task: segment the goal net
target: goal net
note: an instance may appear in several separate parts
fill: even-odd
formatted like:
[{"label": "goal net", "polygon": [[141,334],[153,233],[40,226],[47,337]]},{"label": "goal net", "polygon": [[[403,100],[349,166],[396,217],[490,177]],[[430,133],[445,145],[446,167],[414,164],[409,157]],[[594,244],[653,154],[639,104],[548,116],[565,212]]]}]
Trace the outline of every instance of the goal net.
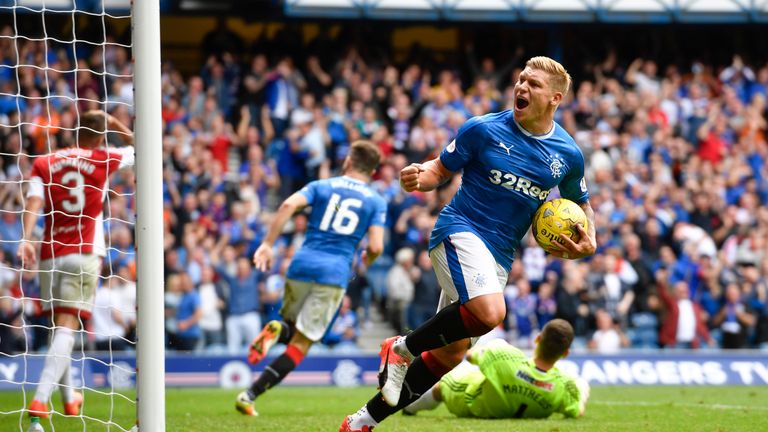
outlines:
[{"label": "goal net", "polygon": [[[46,430],[131,431],[137,423],[135,355],[137,349],[136,278],[136,175],[133,167],[134,89],[134,60],[131,4],[129,0],[18,0],[0,3],[0,191],[0,424],[3,431]],[[34,260],[19,250],[28,249],[25,243],[34,245]],[[159,77],[159,36],[156,69]],[[88,123],[93,115],[101,124]],[[66,317],[74,318],[74,329]]]}]

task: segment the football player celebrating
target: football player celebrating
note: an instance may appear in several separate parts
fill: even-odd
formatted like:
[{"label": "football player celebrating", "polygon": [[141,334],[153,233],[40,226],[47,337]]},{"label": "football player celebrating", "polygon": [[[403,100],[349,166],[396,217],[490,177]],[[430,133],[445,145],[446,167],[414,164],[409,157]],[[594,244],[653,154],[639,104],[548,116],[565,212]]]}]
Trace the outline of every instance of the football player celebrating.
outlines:
[{"label": "football player celebrating", "polygon": [[450,204],[443,208],[433,229],[430,241],[430,256],[442,290],[438,314],[406,336],[388,338],[382,346],[379,379],[381,391],[359,410],[343,420],[340,431],[369,431],[387,417],[415,400],[462,360],[473,338],[481,336],[500,324],[506,315],[506,305],[502,294],[516,249],[530,226],[534,214],[554,187],[559,187],[560,194],[580,205],[588,217],[588,229],[578,225],[580,236],[578,243],[563,235],[562,243],[554,242],[549,252],[562,258],[575,259],[591,255],[596,249],[594,213],[589,203],[584,173],[584,157],[574,141],[554,120],[555,111],[567,93],[571,79],[561,64],[547,57],[536,57],[529,59],[514,88],[514,109],[472,118],[463,125],[454,141],[443,150],[439,157],[424,164],[412,164],[401,171],[401,185],[405,191],[430,191],[451,178],[456,172],[463,171],[462,184]]},{"label": "football player celebrating", "polygon": [[364,256],[367,265],[371,264],[383,250],[384,227],[387,209],[385,200],[367,184],[378,165],[381,157],[378,147],[370,141],[356,141],[351,146],[343,165],[343,176],[314,181],[287,198],[279,208],[264,240],[255,253],[254,264],[262,271],[269,270],[273,262],[273,245],[284,225],[294,213],[308,206],[312,206],[306,238],[289,265],[281,315],[286,322],[270,321],[249,347],[249,362],[256,363],[262,360],[270,348],[277,342],[288,343],[286,350],[269,365],[248,390],[241,392],[236,399],[236,409],[246,415],[257,416],[254,405],[256,398],[278,383],[300,363],[313,343],[321,339],[340,305],[350,276],[353,256],[360,241],[367,233],[368,241]]}]

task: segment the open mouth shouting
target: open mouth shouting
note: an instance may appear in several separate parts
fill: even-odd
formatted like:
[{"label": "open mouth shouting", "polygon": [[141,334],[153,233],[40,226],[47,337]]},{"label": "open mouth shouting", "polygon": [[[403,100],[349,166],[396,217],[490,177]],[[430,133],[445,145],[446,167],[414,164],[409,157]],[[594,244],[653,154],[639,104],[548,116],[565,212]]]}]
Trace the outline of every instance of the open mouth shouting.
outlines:
[{"label": "open mouth shouting", "polygon": [[529,102],[528,98],[525,97],[521,95],[517,95],[515,99],[515,111],[521,111],[528,107],[530,102]]}]

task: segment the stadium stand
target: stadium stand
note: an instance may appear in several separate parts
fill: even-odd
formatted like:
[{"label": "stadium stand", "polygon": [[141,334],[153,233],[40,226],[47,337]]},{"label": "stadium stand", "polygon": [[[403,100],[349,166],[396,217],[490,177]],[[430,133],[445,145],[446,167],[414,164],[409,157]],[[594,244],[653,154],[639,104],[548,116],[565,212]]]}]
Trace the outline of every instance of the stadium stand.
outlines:
[{"label": "stadium stand", "polygon": [[[364,348],[379,342],[387,306],[387,276],[398,255],[411,257],[413,287],[428,294],[411,296],[415,303],[397,313],[398,325],[415,328],[435,300],[434,280],[427,280],[428,264],[419,260],[438,211],[451,197],[458,181],[429,194],[403,194],[396,174],[404,165],[433,157],[450,141],[466,118],[510,107],[511,87],[526,58],[536,53],[542,41],[526,42],[526,29],[504,42],[505,52],[484,47],[481,29],[463,33],[461,44],[432,52],[417,44],[396,51],[388,40],[385,23],[368,32],[345,27],[307,37],[300,24],[290,23],[250,43],[223,21],[202,40],[202,63],[186,62],[183,68],[168,60],[163,65],[164,176],[168,329],[172,336],[180,293],[189,282],[217,306],[206,312],[196,351],[224,351],[227,336],[222,324],[235,301],[226,282],[236,274],[238,258],[252,256],[279,201],[307,182],[336,172],[350,142],[361,137],[375,141],[386,156],[373,184],[390,203],[386,255],[370,269],[361,269],[349,295],[359,328],[341,332],[354,335]],[[577,81],[557,119],[575,138],[586,156],[592,203],[597,215],[599,252],[592,259],[569,263],[550,258],[531,242],[521,251],[510,275],[506,293],[511,307],[505,328],[509,340],[529,339],[550,318],[561,317],[573,322],[583,348],[597,328],[596,314],[609,313],[616,330],[626,335],[632,347],[700,346],[677,327],[693,326],[698,318],[712,335],[697,342],[727,348],[768,346],[768,258],[765,245],[768,238],[766,110],[768,64],[755,48],[731,57],[704,36],[687,55],[691,40],[669,48],[682,56],[671,63],[658,38],[643,58],[624,58],[622,47],[637,43],[627,31],[582,59],[575,40],[559,48]],[[20,68],[18,81],[4,67],[0,71],[0,117],[5,124],[14,124],[18,103],[25,118],[39,116],[40,70]],[[20,147],[33,156],[45,151],[41,133],[4,128],[0,130],[2,178],[11,180],[28,171],[29,160],[18,156]],[[132,99],[131,81],[113,78],[105,90],[67,73],[55,78],[55,91],[66,94],[93,92],[112,101]],[[131,275],[133,247],[125,225],[107,221],[121,259],[105,261],[114,274]],[[20,239],[20,196],[5,187],[0,193],[3,216],[0,232],[2,239]],[[260,314],[274,313],[282,266],[276,265],[274,274],[257,274],[255,307]],[[299,214],[281,240],[279,257],[286,262],[302,241],[307,219]],[[90,69],[126,73],[131,67],[127,50],[111,47],[105,65],[89,62]],[[133,204],[118,196],[111,200],[112,214],[131,221]],[[20,56],[32,63],[43,56],[40,43],[20,42]],[[64,102],[52,121],[65,128],[75,125],[74,110]],[[70,53],[65,48],[47,55],[62,70],[74,69]],[[18,266],[13,242],[2,242],[3,267]],[[0,307],[1,319],[19,320],[20,304],[5,301]],[[19,295],[17,280],[0,274],[1,292]],[[108,104],[111,113],[130,125],[131,114],[124,105]],[[133,188],[131,173],[115,179],[111,187],[118,192]],[[13,352],[21,334],[2,335],[2,351]],[[16,60],[11,44],[1,43],[0,56],[6,65]],[[64,130],[51,136],[59,147],[71,143],[72,135]],[[601,41],[597,35],[585,35],[581,45]],[[676,292],[683,283],[688,296]],[[529,307],[524,315],[514,307]],[[679,312],[694,307],[699,313]],[[406,247],[415,254],[399,254]]]}]

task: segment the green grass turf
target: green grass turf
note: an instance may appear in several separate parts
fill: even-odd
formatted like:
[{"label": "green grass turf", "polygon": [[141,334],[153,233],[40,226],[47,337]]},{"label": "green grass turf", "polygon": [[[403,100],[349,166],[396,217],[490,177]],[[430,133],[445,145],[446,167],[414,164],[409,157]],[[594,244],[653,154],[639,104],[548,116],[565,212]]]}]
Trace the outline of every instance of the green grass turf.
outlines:
[{"label": "green grass turf", "polygon": [[[556,416],[548,420],[490,420],[456,419],[443,407],[410,418],[398,414],[385,421],[375,432],[399,431],[452,432],[457,431],[508,432],[543,431],[547,432],[584,431],[596,432],[649,431],[768,431],[768,386],[760,387],[593,387],[586,417],[578,420],[565,420]],[[277,387],[258,400],[259,418],[244,417],[234,411],[233,400],[238,391],[217,389],[167,389],[167,432],[242,431],[273,431],[277,432],[308,431],[336,431],[344,416],[357,410],[373,393],[373,388]],[[130,428],[134,414],[134,405],[119,397],[110,398],[89,391],[86,395],[85,415],[106,420],[111,412],[119,428],[94,421],[53,416],[52,420],[56,432],[93,431],[119,431]],[[0,415],[0,432],[26,431],[28,419],[17,412]],[[0,413],[17,410],[24,406],[24,396],[18,392],[0,392]],[[47,432],[54,430],[47,419],[42,423]],[[60,407],[59,400],[55,399],[55,407]],[[27,392],[27,400],[33,395]]]}]

